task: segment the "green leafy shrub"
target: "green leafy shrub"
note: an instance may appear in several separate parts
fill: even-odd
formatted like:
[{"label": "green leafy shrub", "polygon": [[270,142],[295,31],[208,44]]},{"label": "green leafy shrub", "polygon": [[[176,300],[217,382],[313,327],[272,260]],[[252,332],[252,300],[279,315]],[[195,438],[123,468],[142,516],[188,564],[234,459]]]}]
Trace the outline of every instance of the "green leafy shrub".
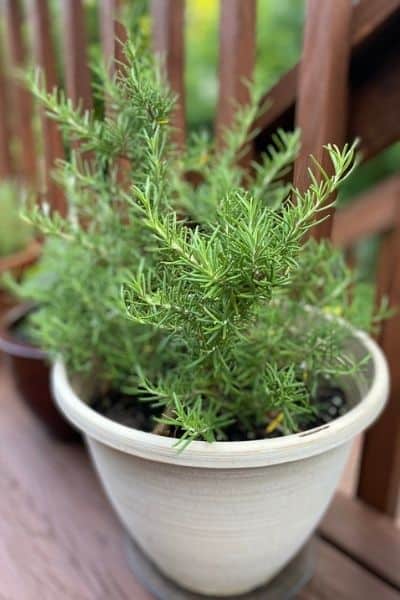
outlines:
[{"label": "green leafy shrub", "polygon": [[32,236],[32,228],[20,218],[20,190],[14,182],[5,180],[0,183],[0,257],[9,255],[23,249]]},{"label": "green leafy shrub", "polygon": [[[258,113],[258,98],[239,110],[233,128],[226,132],[224,149],[217,149],[203,137],[193,137],[184,152],[178,152],[171,141],[169,119],[174,102],[144,44],[128,42],[125,48],[127,64],[110,80],[103,68],[96,71],[111,108],[103,118],[77,110],[61,92],[45,93],[38,76],[31,77],[30,88],[60,126],[68,143],[79,141],[68,160],[59,162],[56,175],[66,192],[70,209],[66,219],[36,206],[26,216],[47,238],[39,277],[28,280],[18,291],[38,303],[39,309],[32,317],[32,334],[52,356],[62,356],[71,373],[83,373],[97,383],[101,395],[115,389],[131,397],[132,406],[143,400],[150,404],[157,432],[177,436],[183,445],[195,439],[224,440],[231,426],[242,427],[251,437],[257,428],[269,429],[278,419],[285,434],[307,427],[318,412],[315,393],[320,383],[358,370],[343,348],[350,329],[337,315],[367,329],[373,321],[369,295],[357,294],[357,286],[340,253],[327,242],[318,242],[306,236],[314,223],[322,218],[330,195],[355,168],[354,147],[326,146],[334,169],[331,177],[317,163],[312,166],[309,189],[303,194],[285,182],[299,148],[299,133],[279,131],[250,178],[236,160],[245,150],[249,127]],[[194,187],[184,175],[195,171],[198,184]]]}]

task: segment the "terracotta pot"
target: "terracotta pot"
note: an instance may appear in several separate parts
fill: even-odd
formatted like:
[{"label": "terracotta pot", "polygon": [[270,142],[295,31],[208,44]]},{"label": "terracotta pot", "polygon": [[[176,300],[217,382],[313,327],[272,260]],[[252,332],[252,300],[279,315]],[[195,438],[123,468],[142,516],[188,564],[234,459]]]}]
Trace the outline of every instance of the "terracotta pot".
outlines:
[{"label": "terracotta pot", "polygon": [[77,438],[78,434],[61,415],[54,403],[49,383],[49,367],[47,363],[45,353],[37,347],[18,337],[15,332],[16,327],[27,315],[32,308],[27,305],[18,305],[4,314],[0,324],[0,349],[6,356],[10,365],[18,391],[25,402],[46,427],[50,433],[56,437],[65,441]]},{"label": "terracotta pot", "polygon": [[341,383],[352,408],[346,414],[319,428],[278,438],[243,442],[193,442],[180,455],[173,446],[173,440],[127,427],[107,419],[90,408],[79,396],[79,388],[73,388],[61,361],[54,366],[52,382],[56,400],[63,412],[85,435],[99,475],[114,507],[126,528],[144,552],[165,575],[194,592],[215,596],[228,596],[247,592],[272,579],[296,554],[316,528],[332,497],[341,475],[353,439],[377,418],[387,399],[389,382],[387,365],[384,356],[372,339],[364,334],[356,332],[345,350],[359,359],[369,352],[372,358],[363,377],[346,377]]},{"label": "terracotta pot", "polygon": [[[40,243],[33,239],[24,249],[13,254],[6,256],[0,257],[0,275],[8,271],[12,273],[15,278],[19,279],[23,273],[23,271],[37,260],[40,254],[41,248]],[[0,289],[0,316],[7,310],[16,304],[16,301],[7,291]]]}]

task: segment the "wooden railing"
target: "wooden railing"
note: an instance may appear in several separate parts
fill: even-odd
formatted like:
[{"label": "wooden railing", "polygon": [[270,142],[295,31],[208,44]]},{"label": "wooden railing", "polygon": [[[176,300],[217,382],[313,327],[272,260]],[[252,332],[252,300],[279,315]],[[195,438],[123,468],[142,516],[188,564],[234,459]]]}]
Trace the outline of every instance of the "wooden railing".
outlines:
[{"label": "wooden railing", "polygon": [[[397,115],[400,104],[400,0],[340,0],[334,1],[308,0],[302,62],[285,75],[266,95],[272,106],[254,125],[258,132],[253,143],[253,157],[263,150],[277,127],[292,128],[295,124],[302,129],[303,146],[294,171],[294,183],[301,188],[308,184],[307,166],[310,152],[323,162],[322,145],[329,142],[342,143],[360,136],[364,161],[400,138],[400,120]],[[6,32],[5,51],[0,59],[0,178],[17,177],[47,197],[54,209],[64,212],[65,204],[62,192],[52,180],[51,173],[55,160],[63,156],[64,151],[60,133],[55,124],[44,114],[40,115],[45,155],[44,165],[39,161],[33,127],[33,105],[31,97],[10,73],[10,67],[24,67],[28,58],[23,31],[26,24],[32,40],[35,60],[42,68],[49,89],[56,85],[55,50],[50,32],[49,6],[47,0],[3,0],[1,4]],[[388,408],[378,423],[366,433],[357,495],[366,502],[391,515],[396,514],[400,487],[400,411],[396,400],[400,390],[400,369],[397,359],[400,354],[400,312],[384,325],[380,341],[388,357],[392,379],[392,392]],[[400,178],[393,178],[357,200],[333,219],[318,226],[314,232],[317,237],[333,236],[335,244],[348,247],[364,237],[379,233],[384,234],[378,275],[379,295],[387,294],[393,303],[400,304]],[[219,68],[219,95],[215,127],[219,141],[223,129],[231,123],[234,115],[233,100],[240,103],[246,102],[248,92],[243,80],[251,79],[255,58],[256,0],[221,0]],[[184,0],[152,0],[154,50],[163,54],[167,76],[179,99],[174,118],[178,145],[184,145],[186,137],[184,69]],[[88,67],[86,26],[82,0],[62,2],[62,41],[66,90],[73,101],[89,109],[92,105],[90,74]],[[124,31],[118,19],[119,11],[135,0],[99,0],[99,33],[107,63],[112,68],[121,57],[118,39],[123,39]],[[12,140],[18,140],[19,151],[11,153]]]},{"label": "wooden railing", "polygon": [[[348,96],[348,84],[351,79],[350,47],[352,14],[357,44],[364,44],[369,34],[376,45],[379,29],[384,30],[386,52],[392,43],[397,49],[397,64],[400,57],[400,47],[392,28],[400,24],[399,3],[389,2],[360,2],[354,11],[350,0],[343,0],[333,3],[308,0],[307,5],[308,10],[305,30],[302,60],[297,75],[295,122],[302,130],[302,150],[295,164],[294,183],[301,187],[307,184],[308,177],[307,172],[308,158],[311,153],[323,162],[322,145],[329,142],[343,143],[353,133],[348,131],[348,124],[355,117],[354,99]],[[363,446],[357,494],[364,501],[393,516],[397,515],[400,486],[400,409],[398,405],[398,395],[400,391],[400,368],[397,361],[400,351],[400,317],[396,316],[384,324],[379,341],[388,358],[392,380],[391,394],[388,406],[380,420],[366,433]],[[399,208],[394,206],[389,234],[387,231],[382,246],[378,272],[378,297],[387,296],[393,306],[400,302],[400,235]],[[387,66],[368,55],[365,45],[363,49],[363,60],[370,70],[376,70],[374,85],[377,93],[400,93],[400,82],[386,90]],[[392,115],[381,114],[390,107],[380,107],[374,115],[369,107],[371,121],[375,121],[374,127],[380,127],[380,141],[384,145],[400,137],[399,127],[391,128]],[[317,226],[315,233],[316,237],[330,237],[334,218]],[[375,152],[376,139],[368,146],[368,137],[360,135],[364,151],[369,156]],[[363,202],[364,212],[358,215],[360,222],[366,223],[368,216],[367,197]],[[357,69],[352,77],[362,79],[364,66],[358,57]],[[378,29],[371,26],[371,15],[367,10],[375,10],[374,15],[380,24]],[[359,96],[358,102],[368,97],[368,87],[365,82],[361,87],[363,94]],[[358,121],[358,126],[364,126],[366,132],[372,126],[371,122]],[[375,220],[371,233],[378,233],[379,221]],[[362,37],[357,28],[363,20],[364,24]],[[399,187],[393,194],[400,203]],[[356,86],[361,86],[358,79]]]}]

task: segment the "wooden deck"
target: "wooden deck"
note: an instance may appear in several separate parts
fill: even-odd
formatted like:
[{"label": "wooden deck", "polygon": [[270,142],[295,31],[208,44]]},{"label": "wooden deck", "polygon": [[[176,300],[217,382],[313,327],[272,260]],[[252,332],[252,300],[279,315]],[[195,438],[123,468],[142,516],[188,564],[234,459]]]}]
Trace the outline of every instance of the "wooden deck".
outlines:
[{"label": "wooden deck", "polygon": [[[123,532],[110,507],[91,467],[85,450],[80,444],[65,445],[51,439],[18,398],[7,370],[0,361],[0,396],[1,400],[0,443],[0,600],[151,600],[151,596],[141,587],[127,565]],[[343,496],[338,496],[325,520],[316,544],[318,554],[316,571],[312,580],[298,597],[302,600],[394,600],[400,598],[400,532],[385,518]]]}]

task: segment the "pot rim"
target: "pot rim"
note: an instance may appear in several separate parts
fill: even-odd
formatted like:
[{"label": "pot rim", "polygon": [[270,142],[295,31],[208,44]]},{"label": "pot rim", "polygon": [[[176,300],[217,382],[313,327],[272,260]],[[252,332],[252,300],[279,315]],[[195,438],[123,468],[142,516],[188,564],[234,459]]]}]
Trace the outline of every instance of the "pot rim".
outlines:
[{"label": "pot rim", "polygon": [[33,305],[29,303],[22,303],[6,311],[0,322],[0,350],[6,354],[29,359],[40,360],[45,360],[47,357],[45,352],[40,348],[26,341],[21,340],[14,335],[12,331],[13,326],[26,316],[32,309]]},{"label": "pot rim", "polygon": [[354,337],[371,356],[373,373],[370,387],[355,406],[342,416],[325,425],[307,431],[270,439],[243,441],[238,442],[226,441],[209,443],[202,441],[193,441],[183,452],[178,453],[173,439],[142,431],[117,423],[106,417],[102,416],[80,399],[72,387],[64,364],[60,359],[54,364],[51,377],[54,396],[60,409],[69,420],[89,437],[110,447],[128,454],[159,462],[188,467],[219,469],[232,469],[261,467],[304,459],[332,449],[349,441],[373,422],[382,410],[387,400],[389,388],[389,374],[386,360],[381,350],[371,337],[360,331],[353,331]]}]

